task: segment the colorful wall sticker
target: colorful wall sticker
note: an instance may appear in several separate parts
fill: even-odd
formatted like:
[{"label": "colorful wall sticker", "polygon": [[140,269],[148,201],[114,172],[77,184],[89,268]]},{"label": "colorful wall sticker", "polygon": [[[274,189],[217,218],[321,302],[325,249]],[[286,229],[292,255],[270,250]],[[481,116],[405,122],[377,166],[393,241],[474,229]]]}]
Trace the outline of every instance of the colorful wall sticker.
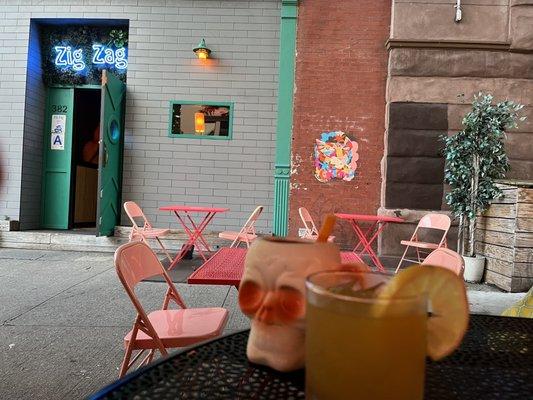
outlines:
[{"label": "colorful wall sticker", "polygon": [[321,138],[316,140],[314,149],[315,167],[315,177],[321,182],[327,182],[335,178],[350,182],[355,177],[359,156],[357,152],[358,148],[357,142],[350,139],[343,131],[335,131],[333,132],[325,132],[321,134]]}]

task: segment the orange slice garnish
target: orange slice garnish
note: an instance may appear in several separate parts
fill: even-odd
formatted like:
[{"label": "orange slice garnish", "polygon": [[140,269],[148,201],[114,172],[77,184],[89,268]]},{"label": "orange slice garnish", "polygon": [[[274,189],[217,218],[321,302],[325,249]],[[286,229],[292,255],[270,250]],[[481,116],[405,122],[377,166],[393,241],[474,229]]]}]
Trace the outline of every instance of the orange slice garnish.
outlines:
[{"label": "orange slice garnish", "polygon": [[451,271],[441,267],[422,265],[413,265],[403,270],[391,279],[379,293],[379,297],[389,299],[402,298],[426,294],[431,306],[431,313],[427,321],[427,354],[434,360],[438,360],[452,353],[460,344],[468,328],[469,310],[465,286],[463,280]]}]

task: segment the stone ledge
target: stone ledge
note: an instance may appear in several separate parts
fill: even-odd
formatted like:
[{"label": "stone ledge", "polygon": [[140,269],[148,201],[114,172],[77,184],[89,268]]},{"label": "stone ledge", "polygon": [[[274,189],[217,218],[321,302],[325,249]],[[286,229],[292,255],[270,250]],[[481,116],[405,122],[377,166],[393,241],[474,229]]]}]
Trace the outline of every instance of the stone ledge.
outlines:
[{"label": "stone ledge", "polygon": [[[131,227],[119,227],[115,229],[116,236],[107,237],[101,237],[69,231],[62,232],[58,231],[29,231],[7,232],[0,232],[0,248],[13,248],[47,250],[64,250],[98,252],[114,252],[118,246],[127,242]],[[189,237],[182,231],[171,231],[171,234],[165,237],[162,241],[167,249],[172,253],[177,252]],[[206,232],[204,236],[210,247],[214,250],[220,247],[229,246],[231,242],[218,237],[218,232]],[[155,241],[150,245],[154,250],[158,251],[159,247]]]},{"label": "stone ledge", "polygon": [[435,213],[447,215],[452,219],[452,226],[458,225],[458,222],[454,220],[453,214],[449,211],[437,210],[424,210],[402,209],[389,209],[384,207],[380,207],[377,212],[378,215],[390,216],[395,217],[399,217],[404,219],[406,223],[417,224],[420,219],[425,215],[429,213]]},{"label": "stone ledge", "polygon": [[3,220],[1,221],[0,222],[0,231],[18,231],[20,227],[19,221],[11,220]]}]

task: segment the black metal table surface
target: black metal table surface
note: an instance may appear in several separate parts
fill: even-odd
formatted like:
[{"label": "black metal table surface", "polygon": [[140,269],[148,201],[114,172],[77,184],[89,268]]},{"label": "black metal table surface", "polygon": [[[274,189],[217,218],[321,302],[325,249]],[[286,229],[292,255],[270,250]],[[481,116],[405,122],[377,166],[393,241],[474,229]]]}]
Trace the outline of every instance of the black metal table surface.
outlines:
[{"label": "black metal table surface", "polygon": [[[280,373],[268,368],[249,363],[246,357],[246,346],[249,330],[225,336],[176,353],[149,366],[128,375],[94,394],[90,399],[301,399],[305,398],[304,370],[291,373]],[[469,329],[460,347],[450,356],[438,362],[427,361],[425,392],[425,399],[533,399],[533,358],[532,347],[533,319],[472,315]]]}]

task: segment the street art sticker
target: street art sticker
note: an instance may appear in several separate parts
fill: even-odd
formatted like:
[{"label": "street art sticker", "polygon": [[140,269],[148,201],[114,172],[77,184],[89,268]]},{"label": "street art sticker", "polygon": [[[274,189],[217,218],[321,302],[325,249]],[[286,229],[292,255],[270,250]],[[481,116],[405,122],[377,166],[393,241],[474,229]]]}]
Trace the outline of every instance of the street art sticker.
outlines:
[{"label": "street art sticker", "polygon": [[316,139],[314,150],[315,168],[315,177],[321,182],[328,182],[335,178],[347,181],[353,180],[356,174],[358,155],[358,145],[356,141],[352,140],[342,131],[321,133],[321,139]]},{"label": "street art sticker", "polygon": [[62,114],[52,114],[51,131],[51,150],[64,150],[65,127],[66,125],[66,115]]}]

